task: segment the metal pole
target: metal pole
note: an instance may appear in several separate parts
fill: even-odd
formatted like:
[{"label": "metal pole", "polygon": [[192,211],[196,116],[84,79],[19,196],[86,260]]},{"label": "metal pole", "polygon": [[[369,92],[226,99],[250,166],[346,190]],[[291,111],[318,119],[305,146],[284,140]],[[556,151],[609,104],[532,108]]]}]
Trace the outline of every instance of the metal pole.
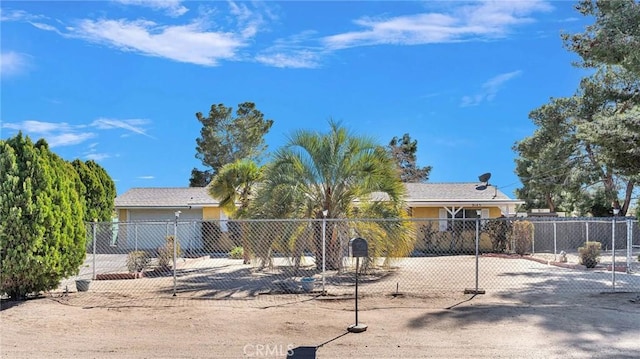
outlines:
[{"label": "metal pole", "polygon": [[322,230],[322,295],[326,294],[325,282],[326,262],[326,223],[327,209],[322,212],[323,213]]},{"label": "metal pole", "polygon": [[135,236],[134,241],[134,247],[137,252],[138,246],[138,227],[136,222],[134,225],[134,232]]},{"label": "metal pole", "polygon": [[177,229],[178,219],[181,212],[177,211],[175,214],[174,230],[173,247],[173,285],[174,283],[173,290],[173,296],[176,296],[177,283],[176,268],[177,246],[177,240],[178,242],[177,233]]},{"label": "metal pole", "polygon": [[554,219],[553,226],[553,231],[554,249],[554,262],[558,261],[557,260],[557,223]]},{"label": "metal pole", "polygon": [[585,246],[586,248],[586,243],[589,242],[589,222],[585,222],[586,228],[586,241]]},{"label": "metal pole", "polygon": [[192,246],[192,240],[196,234],[196,229],[197,227],[195,219],[192,223],[193,225],[192,232],[190,236],[189,237],[188,248],[188,252],[189,254],[193,253]]},{"label": "metal pole", "polygon": [[627,252],[626,259],[627,257],[626,269],[626,273],[630,275],[630,269],[632,254],[632,221],[629,219],[626,220],[627,226]]},{"label": "metal pole", "polygon": [[476,223],[475,254],[475,284],[475,288],[476,292],[478,292],[479,286],[479,228],[480,218],[476,216]]},{"label": "metal pole", "polygon": [[92,247],[93,256],[92,261],[93,259],[93,270],[92,279],[94,280],[97,278],[96,273],[96,240],[97,242],[96,229],[97,221],[95,218],[94,221],[92,225],[93,239]]},{"label": "metal pole", "polygon": [[358,278],[359,258],[361,257],[356,257],[355,279],[355,322],[356,328],[358,325]]},{"label": "metal pole", "polygon": [[612,289],[615,293],[616,279],[616,272],[615,263],[616,265],[615,247],[616,219],[617,213],[613,215],[612,228],[612,263],[611,267],[612,271]]}]

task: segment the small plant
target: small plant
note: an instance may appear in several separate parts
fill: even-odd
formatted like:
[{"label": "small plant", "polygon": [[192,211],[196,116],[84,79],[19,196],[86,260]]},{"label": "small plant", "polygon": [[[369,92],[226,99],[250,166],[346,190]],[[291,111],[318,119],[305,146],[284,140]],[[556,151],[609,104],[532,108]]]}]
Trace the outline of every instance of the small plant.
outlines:
[{"label": "small plant", "polygon": [[586,242],[584,247],[580,247],[578,248],[580,263],[584,265],[588,268],[594,268],[597,264],[599,262],[599,258],[601,249],[601,243],[597,242]]},{"label": "small plant", "polygon": [[181,253],[180,243],[175,241],[175,237],[173,236],[166,237],[166,244],[158,249],[158,263],[159,267],[164,268],[168,268],[173,261],[174,251],[174,242],[176,243],[175,254],[176,252],[176,257],[180,257]]},{"label": "small plant", "polygon": [[517,254],[522,255],[526,253],[531,250],[534,238],[534,227],[532,222],[526,221],[516,221],[513,225],[512,229],[513,249]]},{"label": "small plant", "polygon": [[138,251],[133,251],[128,254],[127,261],[127,267],[130,273],[139,273],[145,270],[148,266],[150,262],[150,258],[148,254],[144,251],[136,250]]},{"label": "small plant", "polygon": [[243,259],[243,256],[244,252],[243,247],[237,246],[239,247],[234,247],[229,253],[229,258],[234,259]]}]

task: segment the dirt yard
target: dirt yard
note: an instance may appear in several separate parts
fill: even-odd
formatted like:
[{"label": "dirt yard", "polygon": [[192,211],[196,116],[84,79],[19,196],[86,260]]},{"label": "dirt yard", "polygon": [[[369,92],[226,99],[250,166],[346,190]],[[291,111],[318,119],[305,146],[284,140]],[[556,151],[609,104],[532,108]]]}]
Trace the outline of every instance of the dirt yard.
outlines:
[{"label": "dirt yard", "polygon": [[640,293],[563,294],[550,300],[542,300],[528,303],[495,295],[433,294],[419,298],[385,296],[365,297],[359,300],[359,322],[369,326],[364,333],[347,333],[347,327],[355,323],[354,298],[295,295],[242,300],[200,300],[193,298],[152,299],[139,296],[85,292],[65,294],[56,293],[23,302],[2,302],[1,318],[0,358],[286,358],[369,358],[637,358],[640,351]]}]

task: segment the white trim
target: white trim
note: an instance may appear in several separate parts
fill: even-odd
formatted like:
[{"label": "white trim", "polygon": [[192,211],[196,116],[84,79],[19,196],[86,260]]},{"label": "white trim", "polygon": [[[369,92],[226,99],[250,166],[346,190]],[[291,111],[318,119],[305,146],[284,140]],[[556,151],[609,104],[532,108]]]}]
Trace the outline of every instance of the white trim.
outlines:
[{"label": "white trim", "polygon": [[444,232],[447,231],[448,226],[447,215],[447,210],[444,208],[440,208],[439,211],[439,230],[440,232]]}]

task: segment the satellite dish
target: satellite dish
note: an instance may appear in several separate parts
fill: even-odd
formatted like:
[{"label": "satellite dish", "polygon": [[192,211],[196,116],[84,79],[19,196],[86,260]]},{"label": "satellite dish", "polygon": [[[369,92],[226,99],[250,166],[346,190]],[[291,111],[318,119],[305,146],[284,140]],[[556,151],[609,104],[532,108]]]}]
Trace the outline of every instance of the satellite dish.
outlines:
[{"label": "satellite dish", "polygon": [[486,185],[491,177],[491,173],[485,173],[479,176],[479,181],[485,183]]}]

